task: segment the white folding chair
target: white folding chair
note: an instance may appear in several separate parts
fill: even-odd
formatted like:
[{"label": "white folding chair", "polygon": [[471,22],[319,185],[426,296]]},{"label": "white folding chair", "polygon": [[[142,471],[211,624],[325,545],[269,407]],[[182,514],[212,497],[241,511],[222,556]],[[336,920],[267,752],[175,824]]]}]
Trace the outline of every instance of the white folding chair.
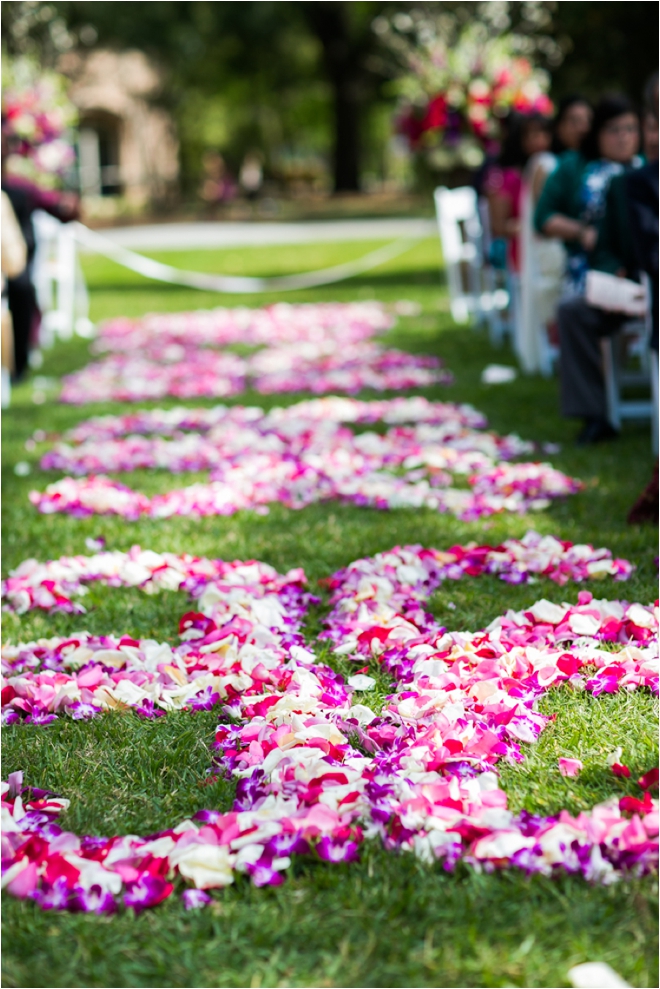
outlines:
[{"label": "white folding chair", "polygon": [[457,323],[470,323],[475,317],[478,324],[484,317],[481,304],[482,286],[482,264],[483,254],[481,228],[477,207],[476,191],[470,187],[451,189],[440,187],[434,191],[435,207],[449,291],[452,316]]},{"label": "white folding chair", "polygon": [[41,341],[44,346],[51,346],[56,338],[69,339],[74,334],[88,338],[94,335],[94,327],[89,318],[89,298],[77,252],[74,229],[42,211],[36,211],[33,218],[36,241],[36,249],[32,270],[32,276],[43,317],[41,327]]},{"label": "white folding chair", "polygon": [[[602,338],[601,343],[608,419],[614,428],[619,430],[623,420],[638,419],[649,419],[651,423],[653,452],[658,453],[658,355],[649,346],[651,333],[650,290],[648,279],[644,276],[649,304],[645,318],[626,321],[619,332],[610,337]],[[623,387],[649,387],[652,396],[646,400],[622,398]],[[639,370],[630,371],[623,367],[626,356],[639,360]]]},{"label": "white folding chair", "polygon": [[496,346],[501,344],[506,334],[511,332],[511,322],[509,318],[503,319],[503,311],[508,310],[512,301],[511,294],[511,286],[507,272],[496,269],[488,260],[492,241],[490,222],[489,206],[486,198],[480,197],[478,201],[478,212],[482,233],[481,242],[482,260],[482,281],[484,290],[481,294],[481,313],[488,326],[490,342]]}]

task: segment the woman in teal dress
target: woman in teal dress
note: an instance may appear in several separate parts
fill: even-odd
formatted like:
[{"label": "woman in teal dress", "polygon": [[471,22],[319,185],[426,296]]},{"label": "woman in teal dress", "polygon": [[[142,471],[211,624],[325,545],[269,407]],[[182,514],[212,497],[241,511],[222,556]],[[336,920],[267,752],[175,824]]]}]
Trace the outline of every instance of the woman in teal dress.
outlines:
[{"label": "woman in teal dress", "polygon": [[582,143],[580,150],[565,152],[560,158],[557,169],[550,175],[542,191],[535,213],[535,227],[539,233],[564,241],[568,254],[566,295],[581,295],[584,291],[584,282],[589,264],[589,257],[595,247],[599,227],[604,214],[605,200],[611,179],[616,175],[642,163],[636,156],[639,145],[639,121],[632,103],[623,96],[605,97],[596,107],[591,128]]},{"label": "woman in teal dress", "polygon": [[559,364],[562,412],[564,416],[583,418],[584,426],[578,437],[578,444],[588,444],[612,438],[618,434],[607,419],[600,347],[600,338],[618,332],[623,317],[589,306],[584,298],[586,275],[591,264],[605,210],[607,194],[612,178],[642,164],[637,155],[639,144],[639,121],[632,104],[624,96],[605,97],[596,107],[591,128],[578,151],[562,154],[558,167],[546,182],[535,211],[535,227],[539,233],[563,240],[567,251],[567,262],[562,303],[557,314],[560,342]]}]

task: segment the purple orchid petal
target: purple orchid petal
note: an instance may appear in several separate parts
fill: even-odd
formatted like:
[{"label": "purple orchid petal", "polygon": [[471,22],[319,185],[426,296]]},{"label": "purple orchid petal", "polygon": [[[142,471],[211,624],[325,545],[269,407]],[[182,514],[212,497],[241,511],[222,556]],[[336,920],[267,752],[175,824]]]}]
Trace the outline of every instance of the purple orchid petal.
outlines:
[{"label": "purple orchid petal", "polygon": [[212,902],[212,898],[205,891],[198,889],[190,888],[183,891],[182,898],[186,910],[198,909],[203,907]]},{"label": "purple orchid petal", "polygon": [[141,704],[135,708],[136,713],[141,717],[147,719],[152,719],[164,716],[165,712],[161,709],[155,706],[151,699],[145,699]]},{"label": "purple orchid petal", "polygon": [[117,909],[117,904],[112,894],[108,891],[104,891],[100,886],[95,884],[88,891],[79,886],[74,887],[71,894],[69,909],[76,912],[97,913],[95,914],[114,913]]},{"label": "purple orchid petal", "polygon": [[7,781],[9,785],[8,793],[9,797],[14,797],[21,793],[23,786],[23,771],[19,770],[8,775]]},{"label": "purple orchid petal", "polygon": [[211,710],[215,706],[220,703],[220,696],[218,692],[213,690],[210,685],[190,700],[190,707],[195,711]]},{"label": "purple orchid petal", "polygon": [[285,878],[280,871],[274,870],[270,862],[270,856],[265,856],[255,863],[247,865],[246,870],[251,878],[254,885],[258,887],[269,885],[275,886],[284,883]]},{"label": "purple orchid petal", "polygon": [[52,885],[45,884],[31,893],[30,897],[35,900],[42,909],[47,910],[68,910],[70,902],[72,890],[68,885],[65,877],[61,876],[56,879]]},{"label": "purple orchid petal", "polygon": [[26,723],[39,726],[46,726],[52,723],[56,720],[58,720],[57,715],[50,713],[41,712],[33,709],[32,713],[25,719]]},{"label": "purple orchid petal", "polygon": [[68,712],[74,720],[88,720],[102,713],[102,708],[89,703],[88,703],[78,701],[69,706]]},{"label": "purple orchid petal", "polygon": [[138,913],[145,909],[156,905],[166,898],[170,896],[173,890],[173,885],[160,878],[144,875],[138,881],[127,884],[127,890],[124,896],[124,904]]},{"label": "purple orchid petal", "polygon": [[359,857],[359,852],[357,843],[351,840],[345,841],[340,841],[325,835],[316,846],[316,852],[321,859],[331,862],[349,862],[356,861]]}]

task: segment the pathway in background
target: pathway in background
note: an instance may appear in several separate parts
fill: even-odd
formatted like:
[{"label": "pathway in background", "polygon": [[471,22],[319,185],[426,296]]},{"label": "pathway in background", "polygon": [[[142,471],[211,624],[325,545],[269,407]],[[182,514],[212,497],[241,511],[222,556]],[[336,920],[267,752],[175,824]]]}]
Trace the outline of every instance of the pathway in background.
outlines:
[{"label": "pathway in background", "polygon": [[201,248],[222,248],[327,242],[341,242],[367,240],[384,240],[406,237],[434,236],[437,230],[435,220],[414,218],[395,218],[291,223],[259,222],[239,222],[175,223],[125,227],[103,230],[103,235],[117,244],[135,250],[179,250]]}]

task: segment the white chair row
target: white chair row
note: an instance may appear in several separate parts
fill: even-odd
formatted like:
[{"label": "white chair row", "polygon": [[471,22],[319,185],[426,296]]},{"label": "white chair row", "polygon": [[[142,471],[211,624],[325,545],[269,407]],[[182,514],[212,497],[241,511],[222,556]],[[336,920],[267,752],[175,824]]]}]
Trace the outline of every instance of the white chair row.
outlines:
[{"label": "white chair row", "polygon": [[448,284],[452,317],[459,323],[488,324],[491,341],[495,344],[501,343],[508,326],[502,315],[510,306],[510,291],[503,274],[496,271],[487,261],[490,238],[487,212],[480,208],[475,190],[469,186],[452,189],[440,187],[434,191],[435,207],[446,275]]},{"label": "white chair row", "polygon": [[[451,189],[439,186],[433,194],[449,292],[451,315],[457,323],[487,324],[491,343],[499,345],[507,333],[520,357],[515,320],[531,319],[536,305],[521,300],[520,276],[498,272],[487,260],[491,242],[487,202],[479,201],[475,190],[470,187]],[[649,350],[650,314],[646,320],[626,323],[621,333],[602,341],[603,363],[606,387],[608,418],[615,428],[620,429],[622,421],[628,419],[651,419],[653,448],[658,453],[658,355]],[[537,320],[537,366],[542,376],[549,376],[558,357],[558,348],[551,343],[542,320]],[[622,389],[630,386],[650,387],[651,397],[647,400],[623,399]],[[545,280],[543,272],[535,272],[536,296],[552,289],[557,279],[555,274]],[[623,369],[625,354],[637,356],[641,369],[633,373]]]}]

